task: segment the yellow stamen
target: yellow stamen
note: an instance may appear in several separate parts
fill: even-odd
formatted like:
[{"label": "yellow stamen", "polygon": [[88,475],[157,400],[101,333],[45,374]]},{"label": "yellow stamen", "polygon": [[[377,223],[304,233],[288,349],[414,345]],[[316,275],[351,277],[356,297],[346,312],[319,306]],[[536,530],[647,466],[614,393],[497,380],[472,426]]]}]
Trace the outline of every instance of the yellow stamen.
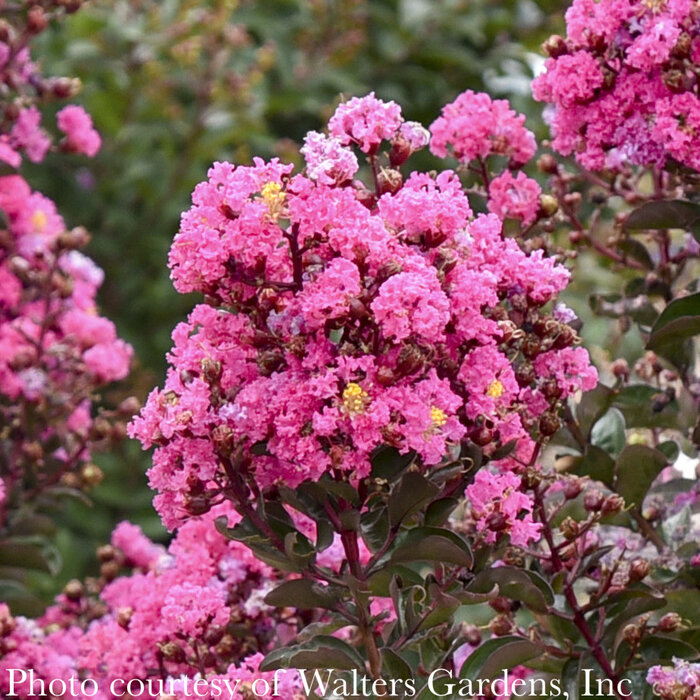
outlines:
[{"label": "yellow stamen", "polygon": [[366,407],[369,401],[367,392],[357,383],[351,382],[345,388],[342,395],[344,407],[351,415],[364,413]]},{"label": "yellow stamen", "polygon": [[430,412],[432,421],[434,426],[439,428],[443,426],[447,421],[447,416],[445,412],[441,409],[433,405]]},{"label": "yellow stamen", "polygon": [[43,231],[47,223],[48,218],[44,212],[40,210],[36,210],[32,215],[31,220],[33,227],[39,232]]},{"label": "yellow stamen", "polygon": [[282,186],[279,182],[270,181],[263,186],[261,192],[262,198],[266,205],[271,216],[275,218],[279,216],[283,204],[286,198],[286,193],[282,191]]},{"label": "yellow stamen", "polygon": [[496,379],[490,385],[487,390],[487,395],[493,398],[499,398],[504,392],[504,387],[500,380]]}]

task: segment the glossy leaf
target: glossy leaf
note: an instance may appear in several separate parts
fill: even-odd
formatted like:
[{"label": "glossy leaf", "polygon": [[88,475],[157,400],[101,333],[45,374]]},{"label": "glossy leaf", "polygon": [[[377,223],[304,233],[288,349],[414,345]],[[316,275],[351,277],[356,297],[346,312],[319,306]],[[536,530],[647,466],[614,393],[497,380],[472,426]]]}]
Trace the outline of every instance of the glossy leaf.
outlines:
[{"label": "glossy leaf", "polygon": [[615,473],[614,488],[624,499],[628,506],[634,504],[640,507],[649,488],[658,475],[668,464],[668,459],[662,452],[643,445],[628,445],[620,454],[615,465]]},{"label": "glossy leaf", "polygon": [[392,562],[434,561],[454,564],[468,568],[472,566],[473,558],[469,546],[465,540],[457,534],[449,530],[425,526],[410,529],[401,539],[399,544],[390,557]]},{"label": "glossy leaf", "polygon": [[398,525],[410,515],[418,510],[434,498],[438,492],[438,488],[418,472],[407,471],[392,490],[389,499],[389,520],[392,525]]},{"label": "glossy leaf", "polygon": [[317,668],[350,670],[355,669],[364,669],[364,662],[356,649],[340,639],[326,635],[319,635],[305,643],[273,650],[265,658],[260,665],[260,671],[270,671],[280,668],[313,669]]},{"label": "glossy leaf", "polygon": [[333,586],[325,586],[306,579],[298,579],[285,582],[266,595],[265,603],[272,606],[281,607],[294,607],[300,609],[311,609],[315,608],[332,609],[342,596],[342,590]]},{"label": "glossy leaf", "polygon": [[634,230],[653,229],[682,229],[692,232],[696,239],[700,241],[700,206],[691,202],[679,200],[672,201],[661,201],[647,202],[631,212],[625,223],[625,228]]}]

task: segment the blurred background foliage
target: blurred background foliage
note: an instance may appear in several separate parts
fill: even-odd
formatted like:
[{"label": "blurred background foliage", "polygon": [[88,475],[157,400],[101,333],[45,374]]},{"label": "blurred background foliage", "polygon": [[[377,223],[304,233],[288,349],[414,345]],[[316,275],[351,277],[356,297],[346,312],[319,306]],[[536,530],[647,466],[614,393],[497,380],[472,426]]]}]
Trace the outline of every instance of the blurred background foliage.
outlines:
[{"label": "blurred background foliage", "polygon": [[[49,74],[78,76],[84,85],[80,98],[103,137],[103,148],[95,159],[51,159],[27,174],[35,186],[56,200],[69,225],[85,225],[94,235],[88,251],[104,269],[107,277],[100,298],[104,314],[115,321],[122,336],[134,345],[138,359],[128,389],[143,399],[163,378],[171,330],[190,310],[195,300],[175,293],[168,276],[167,255],[181,212],[189,206],[191,192],[215,159],[247,164],[256,156],[299,160],[298,147],[308,129],[320,129],[342,96],[361,95],[374,90],[380,98],[398,100],[406,117],[430,125],[443,105],[465,89],[486,90],[496,97],[508,97],[516,109],[527,114],[529,127],[542,139],[546,134],[540,107],[530,99],[529,82],[543,60],[538,47],[549,34],[563,30],[564,0],[335,0],[95,0],[44,35],[33,51]],[[107,541],[116,521],[127,518],[142,525],[149,536],[168,539],[151,507],[145,474],[151,457],[129,442],[118,452],[99,458],[106,480],[91,494],[94,504],[73,503],[59,515],[57,546],[64,563],[58,578],[38,574],[33,586],[48,600],[68,579],[93,572],[95,547]],[[595,271],[573,289],[572,307],[583,314]],[[596,325],[595,334],[602,340],[607,328]]]}]

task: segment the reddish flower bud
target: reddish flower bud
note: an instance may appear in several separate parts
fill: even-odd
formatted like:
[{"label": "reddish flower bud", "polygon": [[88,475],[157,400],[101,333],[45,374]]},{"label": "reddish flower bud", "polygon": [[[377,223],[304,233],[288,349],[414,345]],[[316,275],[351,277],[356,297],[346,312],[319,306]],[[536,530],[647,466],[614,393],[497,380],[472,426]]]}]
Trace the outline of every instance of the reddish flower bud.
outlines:
[{"label": "reddish flower bud", "polygon": [[659,621],[657,625],[657,629],[662,632],[672,632],[677,630],[682,627],[683,621],[680,615],[675,612],[671,612],[664,615]]},{"label": "reddish flower bud", "polygon": [[489,629],[494,636],[504,636],[510,634],[513,629],[513,623],[509,616],[503,615],[499,615],[490,621],[489,625]]}]

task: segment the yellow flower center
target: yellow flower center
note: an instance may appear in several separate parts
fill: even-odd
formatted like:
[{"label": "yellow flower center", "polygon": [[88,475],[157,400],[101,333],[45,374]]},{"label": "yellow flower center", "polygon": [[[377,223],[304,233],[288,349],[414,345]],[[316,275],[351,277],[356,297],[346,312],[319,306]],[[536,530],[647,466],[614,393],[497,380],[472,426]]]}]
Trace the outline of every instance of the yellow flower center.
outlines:
[{"label": "yellow flower center", "polygon": [[344,407],[350,415],[364,413],[366,407],[369,401],[367,392],[357,383],[351,382],[345,388],[342,395]]},{"label": "yellow flower center", "polygon": [[447,416],[445,412],[441,409],[435,406],[432,406],[430,411],[431,417],[432,422],[435,427],[442,427],[447,421]]},{"label": "yellow flower center", "polygon": [[499,398],[504,392],[504,387],[500,380],[496,379],[490,385],[487,390],[487,395],[493,398]]},{"label": "yellow flower center", "polygon": [[282,186],[279,182],[270,181],[263,186],[261,192],[262,198],[266,205],[271,216],[276,218],[280,213],[281,209],[286,197],[286,193],[282,191]]},{"label": "yellow flower center", "polygon": [[47,223],[48,219],[45,213],[40,210],[36,210],[32,215],[31,220],[32,224],[37,231],[41,232],[45,227]]}]

